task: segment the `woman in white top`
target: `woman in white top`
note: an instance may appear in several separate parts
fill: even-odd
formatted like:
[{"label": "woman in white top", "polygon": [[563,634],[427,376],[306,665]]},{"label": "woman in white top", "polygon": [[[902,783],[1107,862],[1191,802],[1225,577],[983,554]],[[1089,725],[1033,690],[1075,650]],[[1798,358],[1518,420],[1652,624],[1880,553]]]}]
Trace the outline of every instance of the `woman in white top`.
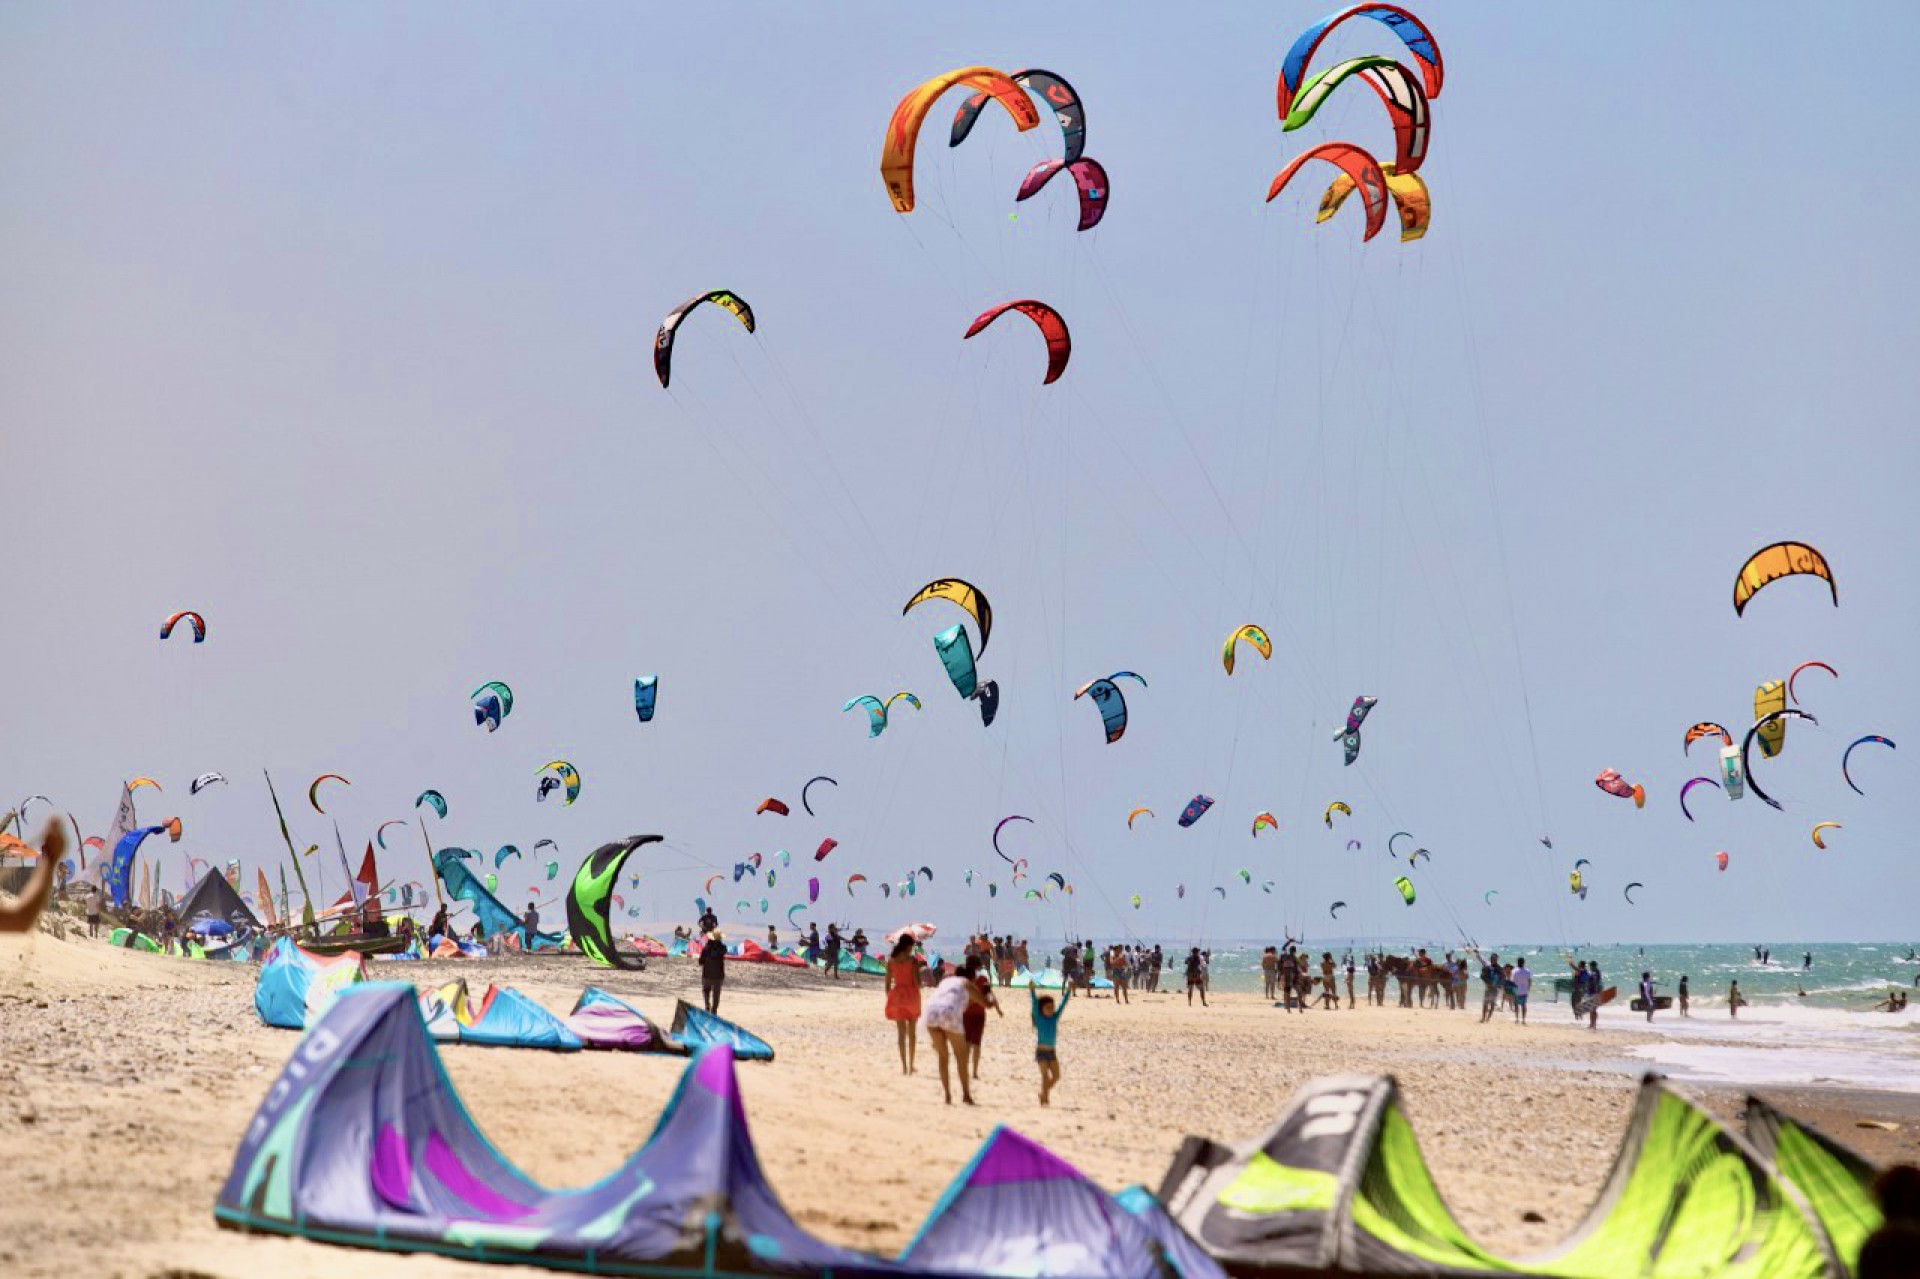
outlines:
[{"label": "woman in white top", "polygon": [[949,1059],[957,1063],[964,1104],[973,1105],[965,1064],[966,1058],[964,1016],[969,1000],[969,978],[955,973],[942,979],[932,994],[926,998],[922,1011],[922,1022],[937,1053],[941,1081],[947,1104],[951,1104],[951,1089],[949,1079]]}]

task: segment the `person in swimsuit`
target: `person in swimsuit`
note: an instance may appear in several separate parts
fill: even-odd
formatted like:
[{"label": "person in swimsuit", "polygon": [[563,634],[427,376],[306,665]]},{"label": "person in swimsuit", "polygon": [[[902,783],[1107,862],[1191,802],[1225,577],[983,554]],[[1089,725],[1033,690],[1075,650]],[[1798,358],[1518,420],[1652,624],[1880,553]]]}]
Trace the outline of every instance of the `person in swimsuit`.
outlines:
[{"label": "person in swimsuit", "polygon": [[917,1027],[922,1011],[918,974],[919,960],[914,956],[915,940],[911,933],[903,933],[896,942],[887,963],[885,977],[885,1017],[896,1024],[898,1048],[903,1074],[915,1074],[915,1059],[917,1051]]},{"label": "person in swimsuit", "polygon": [[1004,1015],[993,992],[989,974],[976,965],[971,973],[967,974],[971,980],[968,1005],[963,1016],[965,1051],[963,1074],[970,1075],[973,1081],[978,1082],[981,1047],[987,1011],[990,1007],[997,1015]]},{"label": "person in swimsuit", "polygon": [[1036,988],[1029,988],[1032,1005],[1032,1019],[1037,1038],[1036,1055],[1041,1082],[1039,1098],[1042,1106],[1050,1105],[1050,1093],[1059,1082],[1061,1073],[1057,1055],[1057,1038],[1059,1021],[1072,994],[1071,986],[1064,986],[1058,1005],[1051,996],[1041,996]]},{"label": "person in swimsuit", "polygon": [[1205,967],[1199,949],[1196,947],[1191,949],[1185,963],[1187,1001],[1190,1006],[1197,990],[1203,1007],[1207,1006],[1206,994]]}]

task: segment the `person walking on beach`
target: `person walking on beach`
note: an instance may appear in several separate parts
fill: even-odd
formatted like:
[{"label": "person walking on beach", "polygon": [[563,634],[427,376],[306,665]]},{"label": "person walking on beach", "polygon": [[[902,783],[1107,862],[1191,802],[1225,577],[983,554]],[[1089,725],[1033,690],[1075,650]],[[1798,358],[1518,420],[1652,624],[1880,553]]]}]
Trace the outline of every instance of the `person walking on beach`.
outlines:
[{"label": "person walking on beach", "polygon": [[1527,1007],[1533,975],[1526,965],[1525,957],[1521,957],[1514,965],[1509,979],[1514,1005],[1514,1012],[1516,1023],[1525,1024],[1527,1020]]},{"label": "person walking on beach", "polygon": [[941,1082],[946,1104],[951,1105],[949,1058],[958,1074],[964,1104],[974,1105],[970,1090],[965,1033],[965,1016],[973,987],[973,960],[969,959],[962,970],[941,980],[931,996],[926,1000],[924,1017],[931,1042],[937,1054]]},{"label": "person walking on beach", "polygon": [[1109,975],[1114,987],[1114,997],[1117,1004],[1130,1004],[1130,987],[1132,979],[1132,963],[1126,947],[1116,946],[1112,953]]},{"label": "person walking on beach", "polygon": [[[539,928],[540,915],[535,901],[530,900],[521,921],[523,936],[523,945],[530,949]],[[370,895],[369,900],[377,900]]]},{"label": "person walking on beach", "polygon": [[1480,976],[1483,986],[1482,1024],[1490,1021],[1497,1009],[1504,978],[1497,951],[1483,961]]},{"label": "person walking on beach", "polygon": [[1353,1010],[1355,1006],[1355,964],[1350,950],[1345,958],[1345,979],[1348,1010]]},{"label": "person walking on beach", "polygon": [[1147,991],[1157,993],[1161,972],[1164,962],[1164,955],[1160,945],[1156,944],[1151,951],[1148,961]]},{"label": "person walking on beach", "polygon": [[1730,1016],[1737,1019],[1738,1009],[1745,1001],[1740,992],[1737,979],[1731,982],[1728,997]]},{"label": "person walking on beach", "polygon": [[1277,986],[1278,962],[1275,947],[1269,946],[1263,950],[1260,962],[1263,980],[1263,997],[1269,1001],[1274,1000]]},{"label": "person walking on beach", "polygon": [[911,932],[903,932],[893,946],[885,972],[886,1018],[896,1024],[898,1048],[903,1074],[914,1074],[917,1045],[917,1027],[922,1011],[918,974],[919,960],[914,956],[915,940]]},{"label": "person walking on beach", "polygon": [[1325,1009],[1338,1009],[1338,995],[1335,982],[1336,965],[1331,952],[1323,952],[1320,965],[1322,989],[1322,1004]]},{"label": "person walking on beach", "polygon": [[962,1020],[966,1053],[962,1071],[976,1083],[979,1078],[979,1062],[987,1010],[991,1008],[999,1016],[1005,1016],[993,991],[989,974],[981,968],[973,972],[968,1005]]},{"label": "person walking on beach", "polygon": [[823,966],[830,979],[837,980],[840,971],[842,942],[837,924],[830,923],[823,956]]},{"label": "person walking on beach", "polygon": [[1032,1019],[1036,1034],[1036,1057],[1040,1078],[1039,1104],[1046,1106],[1050,1104],[1050,1092],[1059,1083],[1061,1073],[1057,1053],[1057,1038],[1059,1022],[1072,993],[1071,986],[1064,986],[1057,1006],[1052,996],[1041,996],[1036,988],[1029,988],[1032,1005]]},{"label": "person walking on beach", "polygon": [[699,955],[704,1010],[717,1016],[725,975],[726,949],[722,935],[717,929],[709,933]]},{"label": "person walking on beach", "polygon": [[1677,1000],[1680,1013],[1683,1018],[1690,1017],[1689,1006],[1689,979],[1687,975],[1682,975],[1677,990]]},{"label": "person walking on beach", "polygon": [[805,944],[804,957],[809,966],[819,958],[821,951],[821,943],[817,923],[810,925]]},{"label": "person walking on beach", "polygon": [[94,884],[88,889],[85,899],[85,907],[89,938],[98,938],[100,921],[104,903],[104,894],[100,885]]},{"label": "person walking on beach", "polygon": [[1203,1007],[1207,1006],[1204,964],[1198,947],[1193,947],[1190,951],[1185,963],[1185,970],[1187,1001],[1190,1007],[1197,990]]},{"label": "person walking on beach", "polygon": [[1653,1021],[1655,1009],[1655,998],[1654,987],[1648,971],[1643,971],[1640,981],[1640,997],[1643,1002],[1648,1023]]}]

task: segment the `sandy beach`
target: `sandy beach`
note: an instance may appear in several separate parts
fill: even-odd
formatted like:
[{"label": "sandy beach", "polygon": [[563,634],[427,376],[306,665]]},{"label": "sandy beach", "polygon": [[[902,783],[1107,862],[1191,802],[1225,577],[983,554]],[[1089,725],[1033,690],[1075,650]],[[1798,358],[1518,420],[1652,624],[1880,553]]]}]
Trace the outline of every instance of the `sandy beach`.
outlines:
[{"label": "sandy beach", "polygon": [[[758,1151],[782,1199],[803,1226],[835,1242],[883,1251],[900,1247],[996,1122],[1038,1138],[1109,1188],[1156,1181],[1185,1134],[1241,1138],[1264,1123],[1304,1079],[1334,1071],[1389,1071],[1401,1081],[1425,1154],[1462,1222],[1492,1246],[1513,1251],[1550,1244],[1576,1222],[1607,1171],[1631,1102],[1638,1032],[1590,1035],[1552,1012],[1525,1029],[1504,1018],[1482,1027],[1475,1012],[1361,1010],[1286,1016],[1252,995],[1221,995],[1205,1010],[1171,994],[1074,1001],[1062,1029],[1063,1083],[1052,1108],[1039,1107],[1023,992],[987,1028],[978,1107],[943,1106],[933,1056],[924,1043],[917,1076],[901,1077],[878,978],[837,983],[790,969],[735,966],[722,1010],[775,1045],[777,1061],[741,1069]],[[467,1263],[355,1253],[304,1242],[243,1237],[216,1229],[210,1209],[242,1129],[296,1041],[294,1034],[261,1026],[250,1004],[256,968],[155,957],[41,932],[0,947],[0,1152],[16,1192],[0,1198],[0,1265],[8,1274],[130,1276],[323,1276],[340,1272],[426,1276],[472,1272]],[[443,1047],[450,1073],[485,1132],[532,1176],[550,1184],[581,1184],[603,1175],[646,1139],[682,1067],[675,1057]],[[614,973],[572,958],[375,965],[378,978],[511,984],[562,1014],[585,984],[599,984],[665,1020],[678,996],[698,994],[692,963],[655,960],[644,974]],[[1878,1159],[1913,1158],[1920,1107],[1913,1096],[1826,1090],[1798,1092],[1791,1103]],[[1739,1109],[1739,1090],[1698,1093],[1725,1117]],[[1897,1120],[1899,1133],[1853,1129],[1858,1117]]]}]

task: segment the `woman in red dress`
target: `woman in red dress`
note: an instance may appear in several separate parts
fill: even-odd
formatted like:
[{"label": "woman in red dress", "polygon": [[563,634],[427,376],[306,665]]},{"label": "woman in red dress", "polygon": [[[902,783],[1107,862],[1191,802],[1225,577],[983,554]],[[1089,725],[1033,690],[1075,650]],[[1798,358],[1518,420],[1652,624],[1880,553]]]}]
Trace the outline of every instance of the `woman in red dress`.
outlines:
[{"label": "woman in red dress", "polygon": [[917,1046],[917,1025],[922,1012],[918,969],[921,963],[914,953],[916,943],[912,934],[903,932],[894,945],[886,966],[885,985],[886,997],[885,1016],[896,1024],[899,1054],[904,1075],[915,1073],[915,1057]]}]

